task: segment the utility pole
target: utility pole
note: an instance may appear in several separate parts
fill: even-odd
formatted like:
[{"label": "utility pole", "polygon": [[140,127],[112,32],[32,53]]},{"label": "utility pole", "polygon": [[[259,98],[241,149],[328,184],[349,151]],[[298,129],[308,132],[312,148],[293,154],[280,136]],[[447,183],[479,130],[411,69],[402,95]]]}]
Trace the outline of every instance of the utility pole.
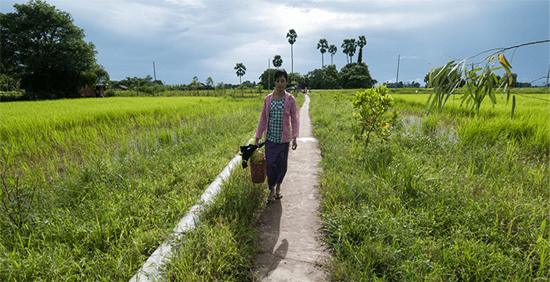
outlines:
[{"label": "utility pole", "polygon": [[269,94],[270,86],[270,59],[268,59],[268,90],[267,88],[268,92]]},{"label": "utility pole", "polygon": [[156,80],[156,75],[155,62],[153,61],[154,76],[154,79],[156,82],[157,78]]},{"label": "utility pole", "polygon": [[397,86],[398,80],[399,70],[400,58],[400,54],[398,58],[397,74],[395,85],[396,90],[394,91],[397,91]]}]

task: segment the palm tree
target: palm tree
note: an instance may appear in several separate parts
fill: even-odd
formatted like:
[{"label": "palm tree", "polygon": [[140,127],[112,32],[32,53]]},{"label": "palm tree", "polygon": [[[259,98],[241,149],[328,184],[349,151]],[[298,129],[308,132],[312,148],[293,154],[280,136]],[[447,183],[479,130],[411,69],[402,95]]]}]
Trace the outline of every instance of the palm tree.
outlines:
[{"label": "palm tree", "polygon": [[345,55],[346,54],[347,63],[349,64],[349,43],[350,45],[349,39],[344,39],[344,41],[342,45],[341,44],[342,51]]},{"label": "palm tree", "polygon": [[358,62],[359,64],[362,63],[362,56],[363,52],[362,51],[364,46],[368,44],[367,43],[365,36],[359,36],[359,42],[358,40],[357,44],[359,47],[360,48],[358,56]]},{"label": "palm tree", "polygon": [[280,55],[275,55],[273,61],[272,61],[274,66],[278,69],[278,68],[282,66],[283,61]]},{"label": "palm tree", "polygon": [[196,95],[198,96],[199,95],[199,91],[200,83],[197,76],[194,76],[193,79],[192,84],[194,87],[196,91]]},{"label": "palm tree", "polygon": [[296,41],[297,35],[296,31],[294,29],[290,29],[286,36],[288,39],[288,41],[291,45],[291,74],[293,71],[293,45]]},{"label": "palm tree", "polygon": [[352,63],[352,58],[354,54],[356,51],[357,44],[355,41],[355,39],[344,39],[344,43],[342,44],[342,48],[344,48],[343,52],[349,56],[349,58],[348,63]]},{"label": "palm tree", "polygon": [[208,93],[207,95],[209,96],[209,92],[210,88],[214,85],[214,82],[212,78],[210,77],[208,77],[206,81],[206,85],[208,86],[207,94]]},{"label": "palm tree", "polygon": [[356,39],[350,39],[349,53],[350,57],[350,63],[353,63],[353,61],[352,59],[355,52],[356,52],[357,44],[355,40]]},{"label": "palm tree", "polygon": [[[236,70],[236,73],[240,80],[240,84],[242,87],[242,75],[243,77],[246,71],[246,68],[243,63],[237,63],[234,69]],[[244,95],[244,89],[243,91],[243,97]]]},{"label": "palm tree", "polygon": [[334,45],[330,45],[328,51],[331,55],[331,65],[333,65],[333,57],[337,52],[337,47]]},{"label": "palm tree", "polygon": [[322,54],[322,66],[324,69],[324,54],[327,50],[328,46],[328,43],[326,39],[320,39],[319,43],[318,44],[317,49],[320,49],[320,51]]},{"label": "palm tree", "polygon": [[245,72],[246,72],[246,68],[243,63],[237,63],[234,69],[236,70],[236,73],[240,80],[240,84],[242,84],[242,80],[241,77],[244,76]]}]

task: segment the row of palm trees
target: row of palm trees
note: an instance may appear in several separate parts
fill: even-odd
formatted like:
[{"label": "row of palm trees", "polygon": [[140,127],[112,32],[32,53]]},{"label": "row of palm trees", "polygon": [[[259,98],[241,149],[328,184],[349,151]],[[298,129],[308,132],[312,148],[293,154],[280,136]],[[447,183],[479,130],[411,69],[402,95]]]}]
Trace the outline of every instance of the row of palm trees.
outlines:
[{"label": "row of palm trees", "polygon": [[[341,46],[343,53],[346,54],[347,64],[352,63],[353,57],[357,50],[357,47],[359,47],[358,63],[362,63],[362,52],[363,48],[367,43],[365,36],[359,36],[359,40],[357,42],[355,38],[349,39],[344,39],[343,43]],[[324,53],[328,51],[331,55],[331,65],[333,65],[333,57],[337,52],[337,47],[334,45],[328,45],[328,41],[324,38],[319,40],[317,47],[320,51],[322,55],[322,67],[326,66],[325,65],[324,60]]]},{"label": "row of palm trees", "polygon": [[[346,54],[347,63],[349,64],[353,62],[353,57],[357,50],[357,47],[359,47],[359,51],[357,63],[362,63],[362,55],[363,47],[367,45],[366,37],[363,35],[361,35],[356,42],[356,38],[348,39],[344,39],[341,47],[344,54]],[[324,54],[328,51],[331,55],[331,65],[333,65],[333,57],[337,52],[337,47],[333,44],[329,46],[327,40],[324,38],[319,40],[317,47],[320,51],[322,55],[322,67],[324,68],[325,65],[324,60]],[[297,35],[296,31],[294,29],[290,29],[286,36],[291,46],[291,71],[293,74],[293,45],[296,41]],[[234,69],[236,70],[237,75],[240,79],[244,75],[246,70],[245,66],[241,63],[237,63]],[[273,61],[274,66],[278,68],[282,65],[282,59],[280,55],[276,55]]]},{"label": "row of palm trees", "polygon": [[[352,63],[354,54],[357,50],[357,47],[359,47],[359,51],[357,63],[362,63],[363,47],[367,45],[366,37],[362,34],[357,41],[354,38],[350,39],[344,39],[343,43],[341,46],[343,53],[346,54],[347,64]],[[324,54],[328,51],[331,55],[331,65],[333,65],[333,57],[337,52],[337,47],[333,44],[329,46],[327,40],[324,38],[319,40],[317,47],[320,51],[322,55],[322,67],[326,66],[325,65],[324,60]],[[296,41],[297,35],[296,31],[294,29],[290,29],[286,36],[291,46],[291,72],[293,72],[293,45]],[[279,67],[282,63],[282,60],[280,60]]]}]

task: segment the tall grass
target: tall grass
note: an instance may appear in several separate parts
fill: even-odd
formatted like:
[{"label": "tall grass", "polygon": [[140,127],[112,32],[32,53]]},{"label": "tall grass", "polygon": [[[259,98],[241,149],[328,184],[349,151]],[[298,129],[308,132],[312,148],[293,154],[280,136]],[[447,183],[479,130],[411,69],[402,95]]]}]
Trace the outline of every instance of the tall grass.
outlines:
[{"label": "tall grass", "polygon": [[427,280],[450,281],[544,281],[550,279],[550,228],[548,224],[550,213],[548,206],[550,199],[548,154],[538,154],[535,159],[516,139],[503,135],[491,142],[482,139],[470,143],[460,130],[457,138],[451,138],[445,131],[433,130],[441,125],[435,122],[423,125],[423,118],[418,122],[405,122],[401,128],[393,128],[392,141],[387,143],[374,142],[365,147],[358,136],[360,131],[356,121],[352,119],[351,96],[337,108],[331,103],[332,92],[317,93],[313,92],[310,106],[315,135],[319,140],[323,170],[321,174],[322,214],[327,240],[334,252],[330,267],[332,281],[420,281]]},{"label": "tall grass", "polygon": [[267,197],[268,191],[264,184],[253,184],[250,180],[250,172],[239,167],[234,172],[230,180],[224,184],[220,193],[204,214],[199,218],[200,222],[195,229],[182,236],[181,242],[177,242],[175,255],[164,269],[164,276],[173,281],[252,281],[254,263],[253,259],[257,252],[259,247],[257,240],[257,222],[258,214],[264,206],[263,200]]},{"label": "tall grass", "polygon": [[[82,280],[115,281],[127,281],[164,239],[176,223],[199,198],[203,191],[237,152],[239,146],[253,135],[261,107],[261,99],[181,98],[121,98],[28,102],[0,104],[2,143],[2,154],[15,160],[6,168],[5,179],[13,191],[39,178],[39,186],[30,211],[20,210],[17,216],[22,219],[19,226],[7,217],[3,205],[0,226],[0,281],[78,281]],[[20,203],[29,204],[29,197],[11,198],[2,192],[0,200],[9,205]]]},{"label": "tall grass", "polygon": [[[485,143],[494,144],[501,138],[512,140],[535,156],[550,153],[550,97],[546,94],[531,94],[517,97],[514,118],[511,117],[511,101],[508,105],[505,99],[499,99],[494,107],[487,100],[483,103],[480,112],[480,116],[474,116],[473,112],[464,105],[460,107],[460,98],[450,97],[442,113],[436,115],[438,119],[457,130],[460,136],[468,143],[481,144]],[[400,108],[405,112],[417,114],[425,114],[425,105],[428,95],[394,95],[396,102],[396,106]]]}]

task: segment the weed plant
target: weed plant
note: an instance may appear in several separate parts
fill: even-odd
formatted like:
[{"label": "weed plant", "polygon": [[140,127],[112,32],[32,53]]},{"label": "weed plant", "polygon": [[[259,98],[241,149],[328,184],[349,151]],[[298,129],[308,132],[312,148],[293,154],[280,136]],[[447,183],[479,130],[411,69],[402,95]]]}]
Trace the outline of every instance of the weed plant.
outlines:
[{"label": "weed plant", "polygon": [[329,266],[331,281],[545,281],[550,279],[550,225],[549,158],[547,154],[537,154],[536,158],[516,139],[506,134],[509,129],[490,142],[482,138],[470,143],[464,130],[459,130],[452,135],[447,134],[450,130],[437,130],[442,124],[433,119],[423,126],[423,117],[414,122],[403,121],[402,127],[393,128],[392,141],[384,143],[374,142],[366,148],[359,137],[360,128],[352,116],[351,95],[344,99],[336,109],[332,102],[333,92],[313,92],[310,109],[314,133],[319,141],[323,169],[319,179],[322,196],[322,217],[328,242],[332,250],[332,259]]}]

